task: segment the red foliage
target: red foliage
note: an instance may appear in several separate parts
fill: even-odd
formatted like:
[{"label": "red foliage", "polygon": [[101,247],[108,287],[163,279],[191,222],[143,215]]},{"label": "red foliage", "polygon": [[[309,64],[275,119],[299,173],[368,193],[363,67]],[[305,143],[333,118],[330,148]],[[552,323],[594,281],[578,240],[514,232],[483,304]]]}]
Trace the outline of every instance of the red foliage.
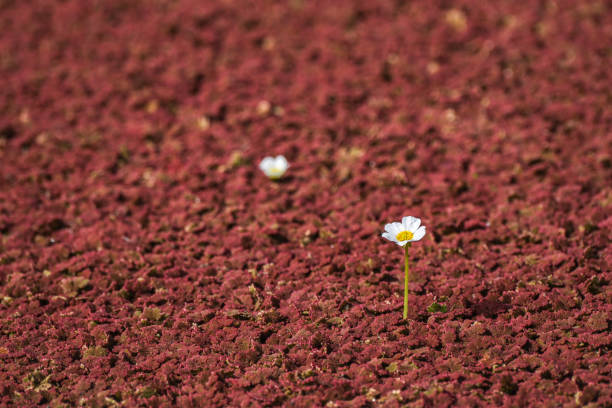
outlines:
[{"label": "red foliage", "polygon": [[[609,38],[612,34],[612,13],[605,1],[532,2],[463,0],[455,3],[439,1],[261,1],[256,7],[248,1],[144,0],[82,1],[0,1],[0,376],[0,406],[325,406],[612,405],[610,346],[612,342],[611,233],[612,181]],[[412,248],[413,273],[410,320],[402,321],[402,250],[379,237],[384,225],[405,215],[421,216],[429,234]],[[265,178],[256,166],[265,155],[285,154],[291,164],[286,178],[276,183]]]}]

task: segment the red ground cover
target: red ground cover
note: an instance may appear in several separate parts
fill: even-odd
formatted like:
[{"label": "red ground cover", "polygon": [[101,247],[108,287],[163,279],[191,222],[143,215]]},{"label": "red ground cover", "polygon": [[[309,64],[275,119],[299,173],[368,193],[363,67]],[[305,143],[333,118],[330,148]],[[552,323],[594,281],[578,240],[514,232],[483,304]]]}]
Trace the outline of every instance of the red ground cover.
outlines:
[{"label": "red ground cover", "polygon": [[[606,1],[335,1],[0,0],[0,406],[350,406],[612,406],[611,305],[612,150],[611,69],[612,10]],[[402,250],[380,237],[384,225],[405,215],[421,216],[429,234],[412,249],[413,274],[410,319],[402,322]],[[267,180],[256,167],[265,155],[285,154],[292,166],[281,182]]]}]

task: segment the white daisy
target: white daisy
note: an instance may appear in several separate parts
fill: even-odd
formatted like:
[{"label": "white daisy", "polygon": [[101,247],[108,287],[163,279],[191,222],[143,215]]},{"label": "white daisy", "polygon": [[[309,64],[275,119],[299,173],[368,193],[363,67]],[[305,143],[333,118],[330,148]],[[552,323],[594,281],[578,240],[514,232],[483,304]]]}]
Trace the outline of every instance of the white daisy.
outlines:
[{"label": "white daisy", "polygon": [[407,243],[420,240],[426,235],[426,227],[420,225],[422,221],[418,218],[410,216],[403,217],[402,222],[394,222],[385,225],[385,232],[381,235],[388,240],[394,242],[400,246],[404,247]]},{"label": "white daisy", "polygon": [[280,179],[285,173],[289,166],[288,162],[284,156],[280,155],[274,158],[272,157],[265,157],[258,166],[263,171],[265,175],[271,179]]}]

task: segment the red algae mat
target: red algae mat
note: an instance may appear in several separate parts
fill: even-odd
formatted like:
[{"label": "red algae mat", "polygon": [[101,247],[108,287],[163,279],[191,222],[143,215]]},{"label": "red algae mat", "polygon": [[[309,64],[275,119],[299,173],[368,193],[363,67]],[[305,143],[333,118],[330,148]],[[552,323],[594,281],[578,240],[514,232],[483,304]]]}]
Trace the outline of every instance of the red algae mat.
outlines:
[{"label": "red algae mat", "polygon": [[[612,93],[611,61],[612,11],[606,1],[284,1],[85,1],[1,0],[0,11],[0,407],[271,406],[319,407],[572,406],[612,407],[611,369]],[[403,321],[403,249],[381,238],[384,225],[407,215],[420,216],[429,233],[411,248],[412,272],[409,319]],[[264,156],[284,154],[292,166],[278,183],[267,179],[256,166]]]}]

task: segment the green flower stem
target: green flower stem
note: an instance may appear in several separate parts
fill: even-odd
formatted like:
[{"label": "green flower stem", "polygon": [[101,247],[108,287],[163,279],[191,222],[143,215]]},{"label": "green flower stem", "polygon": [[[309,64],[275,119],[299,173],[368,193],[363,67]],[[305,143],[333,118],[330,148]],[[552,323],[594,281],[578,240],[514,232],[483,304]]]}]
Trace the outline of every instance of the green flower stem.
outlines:
[{"label": "green flower stem", "polygon": [[409,283],[409,259],[408,250],[410,246],[410,243],[408,243],[404,246],[405,250],[405,273],[404,296],[404,302],[403,315],[403,319],[406,320],[408,315],[408,305]]}]

